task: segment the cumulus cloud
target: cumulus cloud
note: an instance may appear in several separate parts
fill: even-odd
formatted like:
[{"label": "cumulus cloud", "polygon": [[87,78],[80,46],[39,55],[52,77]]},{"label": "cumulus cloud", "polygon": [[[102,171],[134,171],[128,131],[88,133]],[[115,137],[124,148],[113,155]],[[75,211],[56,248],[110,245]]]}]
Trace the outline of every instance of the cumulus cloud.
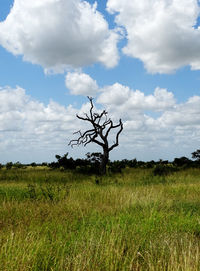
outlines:
[{"label": "cumulus cloud", "polygon": [[85,1],[77,0],[36,0],[32,1],[22,0],[15,0],[11,10],[5,21],[0,22],[0,44],[9,51],[15,55],[22,55],[24,60],[41,65],[48,71],[61,72],[67,68],[72,67],[80,67],[98,62],[102,63],[109,68],[114,67],[118,61],[118,55],[117,44],[119,37],[115,30],[110,30],[106,21],[103,17],[101,13],[96,10],[96,4],[92,5]]},{"label": "cumulus cloud", "polygon": [[51,132],[69,131],[73,130],[76,126],[74,125],[76,109],[71,106],[65,107],[60,105],[54,101],[50,101],[48,105],[45,106],[44,104],[32,98],[26,94],[25,90],[19,87],[14,89],[6,87],[0,89],[0,129],[2,132],[9,131],[13,132],[18,131],[23,133],[28,136],[32,135],[35,136],[40,134],[46,136]]},{"label": "cumulus cloud", "polygon": [[107,10],[111,13],[117,14],[115,20],[117,24],[124,27],[127,33],[127,44],[123,49],[124,53],[132,57],[140,59],[144,64],[146,69],[151,73],[170,73],[183,66],[190,65],[192,69],[199,70],[200,68],[200,56],[199,52],[200,44],[200,27],[197,26],[197,21],[200,10],[197,0],[148,0],[150,1],[142,0],[139,1],[135,0],[130,1],[128,0],[108,0],[107,5]]},{"label": "cumulus cloud", "polygon": [[200,128],[200,98],[199,96],[195,96],[190,98],[189,98],[187,102],[183,104],[176,105],[175,110],[172,111],[170,110],[166,112],[160,117],[159,121],[163,123],[167,126],[174,126],[174,125],[179,128],[182,127],[187,127],[187,128],[195,126]]},{"label": "cumulus cloud", "polygon": [[95,97],[97,92],[98,92],[98,87],[97,82],[93,79],[87,74],[83,73],[73,72],[74,73],[69,72],[66,77],[66,86],[70,91],[71,94],[75,95],[79,95],[90,96]]},{"label": "cumulus cloud", "polygon": [[172,92],[168,92],[166,89],[162,89],[158,87],[155,90],[153,95],[149,95],[145,96],[145,94],[139,90],[132,90],[127,86],[122,85],[118,83],[113,84],[115,85],[108,86],[103,88],[102,91],[97,100],[100,104],[105,104],[110,110],[115,111],[120,115],[129,116],[134,112],[139,111],[139,112],[144,111],[153,111],[158,112],[166,110],[175,107],[175,101],[174,96]]},{"label": "cumulus cloud", "polygon": [[171,159],[177,156],[190,155],[191,151],[197,148],[200,143],[200,97],[196,96],[189,98],[187,102],[179,104],[176,101],[173,93],[167,90],[157,87],[152,95],[145,95],[141,90],[131,90],[128,86],[124,86],[116,82],[114,85],[103,88],[102,91],[98,97],[97,102],[103,104],[114,118],[116,120],[121,117],[124,122],[124,130],[121,139],[121,152],[126,153],[129,158],[135,154],[136,157],[143,160],[148,159],[162,158]]},{"label": "cumulus cloud", "polygon": [[68,150],[67,146],[68,142],[72,139],[74,131],[77,131],[78,127],[82,128],[82,123],[79,123],[76,117],[76,113],[82,109],[77,109],[71,106],[65,107],[53,101],[51,101],[46,105],[38,101],[27,95],[25,90],[19,87],[13,89],[9,87],[0,88],[0,145],[2,158],[5,162],[14,157],[18,160],[22,157],[23,161],[30,162],[34,160],[39,161],[53,159],[55,154],[59,152],[64,154]]}]

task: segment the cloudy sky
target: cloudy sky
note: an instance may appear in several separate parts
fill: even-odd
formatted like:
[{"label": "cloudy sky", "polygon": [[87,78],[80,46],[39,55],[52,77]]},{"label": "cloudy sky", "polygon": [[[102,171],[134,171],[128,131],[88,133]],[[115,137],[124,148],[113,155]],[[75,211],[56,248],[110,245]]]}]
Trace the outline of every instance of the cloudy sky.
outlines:
[{"label": "cloudy sky", "polygon": [[97,110],[106,109],[116,122],[122,117],[124,129],[120,137],[120,146],[111,152],[111,159],[126,159],[150,160],[167,159],[172,160],[176,157],[185,156],[191,158],[191,153],[200,147],[200,3],[196,0],[86,0],[1,0],[0,7],[0,164],[10,161],[31,162],[53,161],[55,154],[63,154],[67,152],[75,158],[84,156],[86,152],[101,151],[96,145],[70,148],[67,143],[74,138],[73,133],[81,128],[84,132],[85,124],[76,118],[76,113],[82,114],[89,110],[87,95],[94,97]]}]

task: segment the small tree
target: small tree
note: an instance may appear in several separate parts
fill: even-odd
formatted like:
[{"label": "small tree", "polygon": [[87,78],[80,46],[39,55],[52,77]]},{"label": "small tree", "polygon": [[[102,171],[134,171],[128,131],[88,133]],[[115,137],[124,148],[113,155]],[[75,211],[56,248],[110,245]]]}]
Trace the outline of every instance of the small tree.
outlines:
[{"label": "small tree", "polygon": [[91,153],[87,153],[86,155],[88,163],[90,167],[89,173],[90,171],[93,174],[97,174],[101,173],[100,171],[100,167],[102,158],[102,154],[99,152],[95,152]]},{"label": "small tree", "polygon": [[196,161],[200,161],[200,149],[197,149],[196,151],[192,153],[192,158],[196,160]]},{"label": "small tree", "polygon": [[54,163],[54,166],[59,168],[60,167],[61,167],[65,169],[75,169],[76,167],[75,160],[74,162],[73,158],[67,158],[68,154],[67,152],[66,155],[65,153],[62,157],[59,155],[55,155],[56,159],[58,160],[57,163]]},{"label": "small tree", "polygon": [[11,162],[7,162],[6,165],[6,169],[9,170],[13,167],[13,163]]},{"label": "small tree", "polygon": [[23,168],[23,165],[18,161],[12,165],[14,166],[12,167],[19,168],[17,169]]},{"label": "small tree", "polygon": [[[73,147],[75,145],[83,145],[85,146],[90,143],[95,143],[100,146],[102,147],[103,151],[101,158],[100,168],[100,172],[102,175],[106,174],[106,166],[109,160],[109,154],[113,149],[119,145],[119,136],[123,129],[123,124],[121,120],[122,119],[120,119],[118,124],[114,125],[112,120],[106,115],[108,114],[104,109],[100,114],[98,113],[94,113],[93,110],[94,107],[93,102],[93,98],[89,97],[88,97],[91,106],[90,109],[90,113],[89,115],[85,113],[85,117],[82,117],[77,114],[77,118],[84,121],[88,122],[91,124],[92,128],[82,133],[81,131],[76,132],[73,134],[79,134],[79,135],[78,139],[74,140],[72,140],[68,143]],[[119,129],[116,135],[115,142],[110,146],[109,147],[108,136],[112,129],[117,129],[115,128],[119,128]]]}]

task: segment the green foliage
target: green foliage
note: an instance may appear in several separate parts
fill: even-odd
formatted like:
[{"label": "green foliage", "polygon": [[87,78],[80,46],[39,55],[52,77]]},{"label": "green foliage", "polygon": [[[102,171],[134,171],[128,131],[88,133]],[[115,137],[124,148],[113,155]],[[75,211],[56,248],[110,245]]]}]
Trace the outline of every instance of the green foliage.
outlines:
[{"label": "green foliage", "polygon": [[12,168],[13,164],[12,162],[8,162],[7,164],[6,162],[6,169],[9,170]]},{"label": "green foliage", "polygon": [[198,161],[200,161],[200,149],[196,150],[196,151],[192,153],[192,158]]},{"label": "green foliage", "polygon": [[188,167],[192,166],[192,161],[186,157],[182,156],[184,157],[176,158],[174,159],[173,164],[174,166],[179,167]]},{"label": "green foliage", "polygon": [[13,167],[14,167],[19,169],[24,167],[19,161],[15,163],[14,162]]},{"label": "green foliage", "polygon": [[170,165],[159,164],[157,165],[156,165],[153,171],[153,173],[156,177],[157,175],[160,176],[166,176],[172,173],[177,171],[178,170],[177,168]]},{"label": "green foliage", "polygon": [[24,169],[0,170],[0,271],[45,271],[49,270],[60,271],[87,271],[91,270],[100,271],[138,270],[147,271],[163,270],[178,271],[200,271],[200,232],[199,228],[200,214],[200,182],[199,178],[200,169],[188,169],[172,172],[164,176],[154,176],[153,169],[127,168],[123,169],[123,174],[110,174],[101,178],[98,186],[95,182],[95,176],[78,174],[74,172],[46,169],[29,168]]},{"label": "green foliage", "polygon": [[56,164],[55,162],[50,165],[55,168],[71,169],[75,169],[76,167],[75,160],[74,162],[73,158],[67,158],[68,154],[69,153],[67,153],[62,156],[62,157],[58,155],[55,155],[56,159],[58,160]]}]

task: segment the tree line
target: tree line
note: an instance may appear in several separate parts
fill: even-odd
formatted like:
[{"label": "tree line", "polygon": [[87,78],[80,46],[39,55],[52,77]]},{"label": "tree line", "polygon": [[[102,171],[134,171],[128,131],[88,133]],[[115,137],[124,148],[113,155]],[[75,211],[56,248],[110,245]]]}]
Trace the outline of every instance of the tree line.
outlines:
[{"label": "tree line", "polygon": [[[112,161],[108,160],[107,167],[107,171],[111,173],[121,173],[125,167],[134,168],[152,168],[155,175],[166,175],[170,173],[179,169],[189,168],[191,167],[200,168],[200,149],[192,153],[192,160],[184,156],[179,158],[175,158],[173,161],[163,160],[161,159],[158,161],[151,160],[146,162],[142,161],[138,161],[136,158],[128,160],[129,159],[118,160]],[[49,163],[44,162],[42,163],[35,163],[35,162],[28,164],[23,164],[19,162],[14,163],[10,162],[4,164],[0,164],[0,169],[5,168],[8,170],[13,169],[24,169],[28,167],[37,167],[39,166],[48,167],[53,170],[57,169],[64,170],[72,170],[81,173],[91,174],[95,174],[100,175],[101,173],[101,162],[102,154],[99,152],[92,153],[87,153],[86,158],[82,158],[74,159],[68,156],[68,153],[64,154],[63,156],[55,155],[56,161]]]},{"label": "tree line", "polygon": [[[192,153],[192,160],[184,156],[179,158],[175,158],[173,161],[163,160],[161,159],[158,161],[151,160],[146,162],[142,161],[138,161],[136,158],[128,160],[129,159],[118,160],[112,161],[108,160],[107,167],[108,172],[115,173],[121,173],[123,169],[127,167],[132,168],[153,168],[156,176],[157,173],[158,175],[167,174],[178,169],[181,169],[193,167],[200,167],[200,149]],[[85,159],[73,159],[72,157],[68,158],[68,153],[62,156],[56,155],[57,161],[49,164],[49,167],[53,169],[59,168],[66,169],[75,170],[82,173],[101,174],[101,158],[102,154],[98,152],[94,153],[87,153]],[[160,174],[158,173],[160,169]]]}]

